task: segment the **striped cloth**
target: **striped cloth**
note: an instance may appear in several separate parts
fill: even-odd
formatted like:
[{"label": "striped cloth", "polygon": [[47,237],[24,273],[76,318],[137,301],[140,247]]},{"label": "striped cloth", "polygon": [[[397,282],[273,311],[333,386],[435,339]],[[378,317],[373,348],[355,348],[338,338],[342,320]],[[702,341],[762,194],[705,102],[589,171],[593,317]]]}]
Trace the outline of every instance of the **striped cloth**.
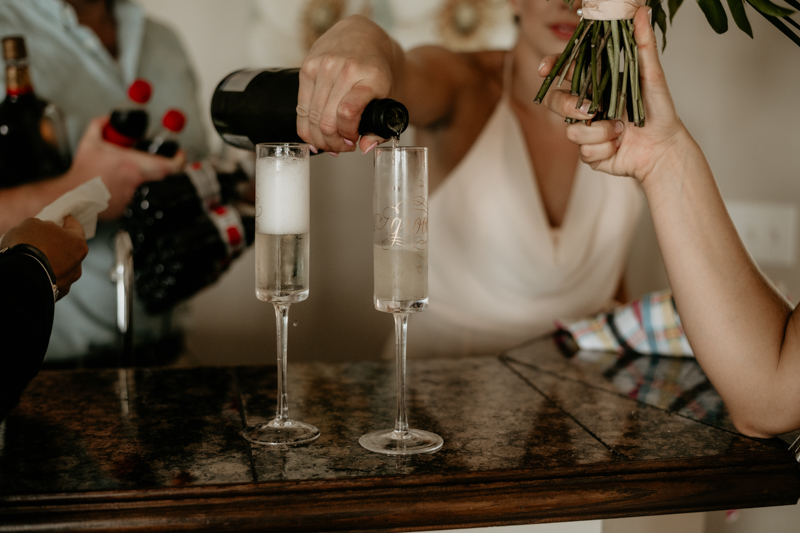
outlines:
[{"label": "striped cloth", "polygon": [[665,290],[646,294],[639,299],[630,303],[599,314],[592,318],[576,320],[557,320],[555,324],[559,329],[570,333],[580,349],[624,353],[628,352],[669,356],[693,356],[692,350],[686,338],[677,313],[671,291]]}]

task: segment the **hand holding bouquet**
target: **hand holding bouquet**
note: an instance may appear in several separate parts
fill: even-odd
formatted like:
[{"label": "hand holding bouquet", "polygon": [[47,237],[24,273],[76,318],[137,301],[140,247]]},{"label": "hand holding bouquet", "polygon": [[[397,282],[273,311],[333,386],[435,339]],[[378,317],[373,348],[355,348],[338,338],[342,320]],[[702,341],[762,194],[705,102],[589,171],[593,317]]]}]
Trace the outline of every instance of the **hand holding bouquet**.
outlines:
[{"label": "hand holding bouquet", "polygon": [[[660,0],[584,0],[579,14],[582,18],[576,30],[550,73],[544,81],[534,101],[540,103],[554,80],[560,88],[574,62],[570,93],[578,97],[576,108],[581,108],[586,100],[590,101],[588,112],[595,116],[590,120],[621,119],[626,112],[628,120],[637,126],[644,126],[645,116],[639,80],[638,48],[633,35],[633,18],[638,8],[647,5],[652,8],[651,23],[662,30],[662,49],[666,44],[666,14]],[[752,37],[752,32],[745,10],[745,4],[749,5],[800,46],[800,38],[790,27],[800,30],[800,25],[788,17],[795,12],[765,0],[728,0],[731,15],[739,28]],[[720,0],[697,0],[711,26],[718,34],[727,31],[727,16]],[[670,22],[684,0],[669,0]],[[799,0],[785,0],[790,6],[800,9]],[[571,8],[573,0],[564,0]]]}]

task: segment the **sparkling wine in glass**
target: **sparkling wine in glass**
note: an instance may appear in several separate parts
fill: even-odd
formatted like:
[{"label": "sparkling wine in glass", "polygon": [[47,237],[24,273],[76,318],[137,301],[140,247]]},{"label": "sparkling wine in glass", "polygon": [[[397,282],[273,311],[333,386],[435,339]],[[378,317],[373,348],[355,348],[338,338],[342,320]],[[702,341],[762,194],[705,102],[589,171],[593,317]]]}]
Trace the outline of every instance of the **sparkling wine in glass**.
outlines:
[{"label": "sparkling wine in glass", "polygon": [[269,422],[248,426],[243,433],[244,438],[256,444],[275,445],[297,445],[309,443],[319,437],[319,430],[312,425],[291,419],[288,412],[287,375],[287,352],[288,312],[290,304],[306,300],[309,292],[309,236],[310,218],[309,149],[306,143],[264,143],[256,145],[256,295],[258,299],[273,303],[276,312],[278,385],[276,417]]},{"label": "sparkling wine in glass", "polygon": [[373,212],[374,298],[376,310],[393,314],[395,322],[397,381],[397,408],[394,428],[376,431],[363,435],[358,442],[365,448],[375,452],[393,455],[407,455],[432,452],[442,448],[443,439],[434,433],[409,428],[405,403],[406,345],[409,313],[422,312],[428,305],[428,269],[427,152],[425,147],[393,147],[375,149]]}]

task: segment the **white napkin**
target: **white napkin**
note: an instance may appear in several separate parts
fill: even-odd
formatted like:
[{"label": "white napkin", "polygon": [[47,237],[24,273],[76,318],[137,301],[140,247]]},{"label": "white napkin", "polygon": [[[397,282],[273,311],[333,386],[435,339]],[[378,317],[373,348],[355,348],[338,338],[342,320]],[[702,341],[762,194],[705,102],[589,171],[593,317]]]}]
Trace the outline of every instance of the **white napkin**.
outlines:
[{"label": "white napkin", "polygon": [[44,208],[36,217],[44,221],[51,221],[62,226],[66,216],[71,215],[79,221],[83,227],[87,240],[95,236],[98,214],[106,209],[111,195],[100,176],[93,179],[66,193]]}]

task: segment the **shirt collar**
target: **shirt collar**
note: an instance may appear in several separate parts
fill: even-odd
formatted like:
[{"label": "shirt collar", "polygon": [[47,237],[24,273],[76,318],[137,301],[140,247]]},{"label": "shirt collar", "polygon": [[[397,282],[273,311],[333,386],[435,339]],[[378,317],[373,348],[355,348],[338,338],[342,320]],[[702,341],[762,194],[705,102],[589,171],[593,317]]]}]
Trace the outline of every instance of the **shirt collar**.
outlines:
[{"label": "shirt collar", "polygon": [[72,33],[83,42],[90,40],[96,41],[95,51],[99,55],[114,68],[118,69],[126,86],[133,82],[137,75],[141,49],[144,36],[145,18],[143,10],[139,5],[127,0],[115,0],[113,6],[115,18],[117,22],[117,41],[119,52],[119,56],[116,62],[102,45],[94,32],[78,23],[77,15],[71,5],[62,0],[27,0],[45,16],[58,23],[67,31]]},{"label": "shirt collar", "polygon": [[27,0],[34,9],[36,9],[49,18],[55,21],[60,22],[63,27],[68,28],[78,26],[77,19],[74,10],[71,6],[67,4],[62,0]]},{"label": "shirt collar", "polygon": [[114,13],[117,23],[117,38],[119,50],[118,61],[126,86],[133,82],[137,75],[142,45],[144,36],[145,20],[143,9],[137,4],[124,0],[114,0]]}]

